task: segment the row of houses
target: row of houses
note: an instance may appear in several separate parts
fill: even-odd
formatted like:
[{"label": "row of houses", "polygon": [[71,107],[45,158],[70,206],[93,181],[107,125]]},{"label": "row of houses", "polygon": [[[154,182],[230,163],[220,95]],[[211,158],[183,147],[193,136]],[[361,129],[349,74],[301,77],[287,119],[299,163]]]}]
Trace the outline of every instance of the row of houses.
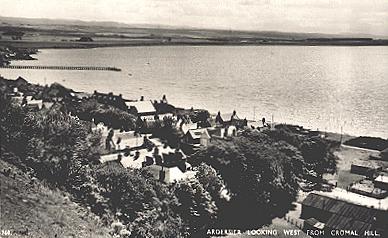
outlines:
[{"label": "row of houses", "polygon": [[[183,136],[180,138],[181,146],[177,149],[173,149],[159,138],[151,138],[153,134],[143,134],[133,131],[128,132],[110,129],[105,126],[101,123],[95,126],[93,130],[100,131],[105,142],[106,154],[101,156],[101,162],[115,161],[120,163],[123,167],[140,168],[147,170],[153,174],[156,179],[167,183],[171,183],[181,179],[193,177],[195,172],[191,170],[191,165],[186,162],[186,152],[190,153],[198,148],[208,146],[213,138],[222,139],[226,139],[237,135],[237,131],[243,126],[247,126],[239,119],[235,111],[227,116],[222,116],[220,113],[210,118],[209,127],[202,128],[198,122],[193,123],[190,118],[186,118],[180,115],[172,114],[168,116],[173,119],[175,128]],[[141,117],[151,116],[155,112],[151,106],[139,107],[139,109],[144,108],[147,110],[139,110],[141,113],[146,112],[146,114],[141,114]],[[129,102],[133,106],[143,105],[144,100],[137,102]],[[187,146],[192,150],[186,150]]]},{"label": "row of houses", "polygon": [[19,92],[17,88],[14,88],[14,92],[11,94],[9,94],[7,95],[11,97],[11,101],[12,100],[23,107],[27,108],[29,110],[35,111],[40,110],[43,108],[49,108],[55,103],[51,102],[48,102],[44,101],[41,99],[37,99],[30,95],[25,95],[24,93],[20,92]]},{"label": "row of houses", "polygon": [[[135,100],[123,99],[122,94],[116,95],[112,93],[102,93],[97,91],[93,91],[95,92],[87,98],[96,99],[99,103],[110,105],[138,116],[143,120],[149,121],[153,121],[157,116],[161,120],[163,117],[172,115],[174,107],[168,104],[165,94],[160,101],[144,100],[143,95],[139,100]],[[171,109],[166,111],[166,108]]]},{"label": "row of houses", "polygon": [[[217,115],[208,116],[207,110],[184,109],[176,108],[168,103],[166,95],[159,101],[144,100],[144,96],[137,100],[131,100],[125,99],[120,95],[101,93],[96,91],[92,94],[80,92],[68,91],[60,90],[66,99],[81,103],[85,100],[94,99],[101,103],[113,106],[119,108],[135,115],[147,126],[152,126],[155,122],[170,118],[173,124],[182,136],[180,139],[181,143],[192,149],[197,149],[203,146],[208,146],[212,139],[216,138],[221,139],[226,139],[237,135],[237,131],[241,128],[247,125],[247,120],[239,118],[236,111],[230,113],[222,114],[219,111]],[[195,172],[191,170],[191,165],[186,162],[186,156],[182,149],[174,149],[170,147],[164,142],[157,138],[150,138],[151,134],[142,133],[138,130],[134,131],[123,131],[111,129],[100,123],[96,125],[93,124],[92,130],[101,132],[103,142],[102,147],[106,150],[101,157],[100,162],[109,162],[113,161],[118,162],[124,167],[139,168],[143,168],[148,170],[153,174],[155,178],[164,182],[169,183],[184,178],[192,177]],[[27,96],[20,92],[15,88],[12,97],[21,104],[34,107],[38,110],[44,107],[50,107],[54,102],[45,102],[41,99],[36,99],[31,96]],[[195,123],[191,122],[192,116],[200,118]],[[14,82],[22,84],[28,83],[21,79]]]},{"label": "row of houses", "polygon": [[[151,135],[138,134],[134,132],[122,132],[114,130],[111,141],[115,141],[113,150],[109,151],[105,154],[100,156],[100,163],[118,163],[126,168],[141,169],[145,170],[151,173],[155,179],[165,183],[172,183],[184,179],[189,179],[195,177],[195,171],[193,171],[191,166],[186,160],[187,156],[179,149],[175,149],[162,142],[159,138],[149,138]],[[108,138],[111,130],[107,132],[104,128],[103,138]]]}]

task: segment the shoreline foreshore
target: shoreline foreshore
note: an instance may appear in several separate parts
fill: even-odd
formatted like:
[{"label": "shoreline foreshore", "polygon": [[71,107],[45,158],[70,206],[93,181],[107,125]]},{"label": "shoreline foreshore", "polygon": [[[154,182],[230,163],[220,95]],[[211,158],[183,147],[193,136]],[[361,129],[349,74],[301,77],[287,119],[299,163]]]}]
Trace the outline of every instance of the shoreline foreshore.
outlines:
[{"label": "shoreline foreshore", "polygon": [[56,41],[52,42],[46,41],[32,41],[24,40],[20,41],[4,40],[0,40],[0,46],[8,46],[20,48],[58,49],[86,49],[95,48],[118,47],[133,47],[156,46],[340,46],[346,47],[351,46],[388,46],[388,40],[354,41],[315,40],[311,41],[307,40],[253,40],[247,41],[238,39],[236,40],[225,40],[221,39],[178,41],[170,42],[151,39],[147,41],[130,40],[128,41],[123,40],[109,41],[77,42],[75,41],[66,42]]},{"label": "shoreline foreshore", "polygon": [[[328,131],[315,130],[310,128],[307,128],[302,125],[296,125],[294,124],[265,121],[265,117],[261,120],[250,120],[239,118],[239,120],[247,127],[260,130],[266,127],[270,128],[276,125],[285,125],[295,132],[305,134],[312,134],[323,137],[329,140],[352,147],[369,150],[377,151],[381,151],[388,147],[388,141],[386,138],[361,135],[360,136]],[[110,103],[108,98],[117,98],[118,100],[122,100],[123,104],[133,102],[141,102],[145,99],[142,95],[140,100],[132,99],[125,99],[121,95],[116,95],[112,92],[108,94],[100,93],[96,91],[94,93],[75,91],[72,89],[67,88],[57,83],[54,83],[55,87],[60,88],[62,95],[66,94],[79,103],[84,102],[90,99],[96,99],[96,97],[101,97],[105,99],[98,101],[125,111],[127,108],[122,106],[118,106]],[[23,94],[28,95],[34,100],[40,100],[42,104],[46,101],[53,103],[52,99],[42,98],[42,95],[36,96],[38,91],[51,86],[46,85],[44,86],[29,83],[28,81],[21,77],[15,80],[2,78],[0,74],[0,86],[4,86],[6,81],[10,82],[10,84],[16,88],[21,87],[31,87],[34,89]],[[180,110],[183,112],[192,111],[199,112],[203,112],[209,116],[215,118],[218,116],[216,112],[211,112],[206,109],[183,108],[175,107],[174,105],[168,104],[165,96],[160,102],[156,101],[148,100],[156,108],[155,112],[159,111],[157,107],[165,107],[171,109],[169,110],[164,108],[162,114],[167,113],[180,114],[176,111]],[[229,113],[221,116],[234,117],[232,113]],[[56,98],[54,102],[58,102],[58,98]],[[237,118],[236,110],[234,112]],[[13,89],[17,91],[19,89]],[[18,93],[13,93],[17,95]]]}]

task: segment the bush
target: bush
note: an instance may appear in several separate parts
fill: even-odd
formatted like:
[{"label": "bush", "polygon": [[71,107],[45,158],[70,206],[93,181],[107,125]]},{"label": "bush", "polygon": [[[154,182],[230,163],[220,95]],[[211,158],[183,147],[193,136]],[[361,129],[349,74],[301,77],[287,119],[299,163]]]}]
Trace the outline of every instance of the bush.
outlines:
[{"label": "bush", "polygon": [[204,162],[212,167],[219,173],[230,192],[230,200],[223,208],[222,216],[219,217],[219,223],[229,228],[234,228],[245,229],[252,228],[269,223],[276,216],[284,215],[288,210],[295,199],[298,189],[298,185],[296,179],[295,170],[300,170],[299,165],[301,158],[300,153],[281,143],[276,143],[264,134],[252,131],[246,131],[239,136],[235,137],[230,141],[218,140],[213,140],[212,144],[207,148],[200,151],[190,157],[190,161],[197,165]]}]

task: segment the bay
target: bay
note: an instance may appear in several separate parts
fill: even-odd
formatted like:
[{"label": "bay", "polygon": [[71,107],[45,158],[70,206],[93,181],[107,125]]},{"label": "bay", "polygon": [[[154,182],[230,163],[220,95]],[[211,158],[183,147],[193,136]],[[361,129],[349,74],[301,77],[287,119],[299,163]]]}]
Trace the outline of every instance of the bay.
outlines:
[{"label": "bay", "polygon": [[240,117],[259,120],[263,117],[270,121],[273,116],[274,121],[302,125],[309,128],[337,132],[343,131],[348,134],[388,137],[388,47],[384,46],[365,47],[305,46],[151,46],[143,47],[99,48],[91,49],[45,49],[40,51],[36,61],[14,61],[13,65],[106,66],[121,68],[122,72],[102,71],[18,70],[12,69],[0,69],[0,74],[7,78],[16,78],[20,75],[33,83],[46,84],[57,82],[78,91],[92,92],[96,90],[100,92],[113,92],[129,99],[137,99],[144,95],[146,99],[160,99],[164,93],[171,104],[183,107],[204,108],[215,114],[218,110],[224,113],[236,110]]}]

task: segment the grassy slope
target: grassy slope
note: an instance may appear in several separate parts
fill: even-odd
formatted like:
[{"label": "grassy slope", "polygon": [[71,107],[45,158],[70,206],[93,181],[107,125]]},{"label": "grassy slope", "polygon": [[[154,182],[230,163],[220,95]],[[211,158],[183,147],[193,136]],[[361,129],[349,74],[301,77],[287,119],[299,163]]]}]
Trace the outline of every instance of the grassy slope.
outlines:
[{"label": "grassy slope", "polygon": [[[65,193],[50,189],[38,181],[31,185],[31,178],[17,168],[0,159],[0,229],[5,230],[10,230],[12,233],[12,237],[84,237],[109,238],[108,229],[103,227],[93,220],[93,216],[87,210],[72,202],[68,199]],[[5,172],[9,167],[12,171],[10,175]]]}]

